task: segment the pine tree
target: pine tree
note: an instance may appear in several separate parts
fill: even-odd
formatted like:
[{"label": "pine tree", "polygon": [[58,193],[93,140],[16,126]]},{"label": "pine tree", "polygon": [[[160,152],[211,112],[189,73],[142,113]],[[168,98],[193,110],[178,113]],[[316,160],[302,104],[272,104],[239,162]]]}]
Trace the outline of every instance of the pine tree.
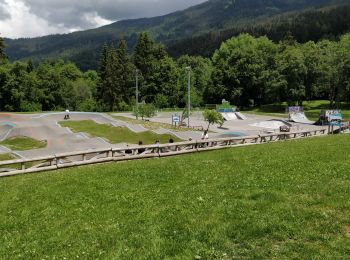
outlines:
[{"label": "pine tree", "polygon": [[120,102],[121,89],[119,79],[120,69],[120,65],[118,57],[117,52],[113,46],[108,51],[107,55],[105,72],[104,77],[102,80],[102,101],[104,105],[104,109],[108,111],[112,111],[116,109],[116,105]]},{"label": "pine tree", "polygon": [[131,101],[133,83],[134,67],[131,61],[130,55],[128,53],[128,49],[127,44],[125,40],[120,40],[117,51],[117,56],[119,64],[119,75],[118,75],[121,92],[122,99],[125,103],[130,104],[130,99]]},{"label": "pine tree", "polygon": [[105,72],[107,63],[108,49],[109,51],[108,45],[105,43],[102,47],[101,55],[100,59],[98,72],[101,79],[104,80],[105,76]]},{"label": "pine tree", "polygon": [[27,72],[29,73],[33,71],[34,69],[34,65],[31,59],[29,59],[29,61],[27,63]]},{"label": "pine tree", "polygon": [[152,69],[152,63],[154,59],[154,47],[155,43],[153,39],[151,38],[147,32],[140,33],[135,49],[134,60],[135,67],[140,70],[144,78],[147,79],[149,75],[150,76]]},{"label": "pine tree", "polygon": [[7,57],[4,50],[5,48],[5,46],[3,38],[0,37],[0,61],[7,58]]},{"label": "pine tree", "polygon": [[106,74],[107,62],[109,47],[105,43],[102,47],[100,59],[99,64],[98,73],[99,77],[99,81],[97,85],[96,92],[96,99],[98,103],[100,108],[98,109],[102,110],[105,110],[104,97],[105,95],[104,91],[105,93]]}]

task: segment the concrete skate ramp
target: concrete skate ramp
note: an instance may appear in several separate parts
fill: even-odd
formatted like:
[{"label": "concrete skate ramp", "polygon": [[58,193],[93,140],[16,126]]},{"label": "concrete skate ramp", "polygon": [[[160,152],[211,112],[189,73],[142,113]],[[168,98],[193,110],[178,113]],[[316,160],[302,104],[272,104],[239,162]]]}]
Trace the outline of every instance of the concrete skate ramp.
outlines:
[{"label": "concrete skate ramp", "polygon": [[234,112],[230,113],[221,113],[225,120],[227,121],[231,121],[238,120],[237,115],[236,117],[236,113],[232,113]]},{"label": "concrete skate ramp", "polygon": [[15,125],[11,123],[0,123],[0,141],[2,141],[6,139],[14,127]]},{"label": "concrete skate ramp", "polygon": [[221,114],[227,122],[228,121],[245,120],[247,120],[247,117],[241,113],[239,112],[221,112]]},{"label": "concrete skate ramp", "polygon": [[237,118],[241,120],[247,120],[247,117],[240,112],[237,112],[235,113]]},{"label": "concrete skate ramp", "polygon": [[298,113],[291,113],[290,116],[290,121],[297,123],[308,124],[314,124],[315,122],[309,120],[306,116],[304,112],[300,112]]},{"label": "concrete skate ramp", "polygon": [[[148,129],[140,125],[135,124],[131,124],[126,122],[115,119],[112,117],[108,115],[100,113],[86,112],[70,112],[70,119],[71,121],[75,121],[92,120],[100,124],[112,124],[113,126],[120,127],[126,127],[130,129],[132,131],[136,133],[147,131]],[[35,119],[46,120],[49,122],[56,121],[54,122],[64,121],[64,117],[66,113],[62,112],[58,112],[60,113],[54,113],[44,114],[37,116],[32,117],[32,119]]]}]

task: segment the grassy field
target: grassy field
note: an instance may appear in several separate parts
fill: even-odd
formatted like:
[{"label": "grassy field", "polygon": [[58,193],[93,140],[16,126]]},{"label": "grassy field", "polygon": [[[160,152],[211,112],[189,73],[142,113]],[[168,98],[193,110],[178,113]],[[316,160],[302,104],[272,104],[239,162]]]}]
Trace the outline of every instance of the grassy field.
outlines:
[{"label": "grassy field", "polygon": [[164,123],[154,122],[148,121],[138,120],[131,118],[123,116],[119,116],[114,114],[111,114],[111,116],[118,120],[134,124],[138,124],[143,126],[148,129],[152,130],[156,130],[160,128],[168,129],[174,131],[180,132],[181,131],[189,131],[189,130],[193,131],[195,129],[183,127],[175,127],[170,124]]},{"label": "grassy field", "polygon": [[149,131],[144,132],[140,133],[135,133],[125,127],[115,127],[111,125],[103,124],[99,124],[95,122],[90,120],[84,121],[63,121],[59,124],[65,127],[69,127],[72,131],[77,132],[85,132],[92,136],[102,137],[108,139],[112,143],[123,143],[138,144],[139,141],[141,141],[145,144],[154,144],[157,139],[162,143],[168,143],[170,138],[177,142],[182,141],[182,140],[172,135],[167,134],[159,135],[153,132]]},{"label": "grassy field", "polygon": [[10,154],[0,154],[0,161],[5,161],[14,159],[14,157]]},{"label": "grassy field", "polygon": [[[286,111],[287,103],[283,102],[285,103],[267,105],[261,106],[261,107],[246,111],[243,112],[248,113],[266,115],[278,117],[284,117],[284,118],[288,117],[288,114],[284,111]],[[304,105],[305,113],[310,120],[318,121],[321,110],[325,110],[329,109],[329,101],[323,100],[318,100],[316,101],[304,102]],[[349,104],[342,103],[339,108],[341,109],[345,119],[350,121],[350,108]]]},{"label": "grassy field", "polygon": [[349,165],[350,135],[343,135],[246,147],[170,158],[135,161],[61,170],[54,172],[0,179],[1,198],[0,203],[0,259],[25,259],[69,259],[73,258],[94,259],[211,259],[253,258],[338,259],[348,258],[350,254],[350,184]]},{"label": "grassy field", "polygon": [[14,138],[7,139],[1,142],[0,141],[0,145],[6,146],[8,148],[12,150],[16,150],[21,151],[27,150],[38,149],[46,147],[47,143],[44,141],[40,141],[27,137],[12,137]]}]

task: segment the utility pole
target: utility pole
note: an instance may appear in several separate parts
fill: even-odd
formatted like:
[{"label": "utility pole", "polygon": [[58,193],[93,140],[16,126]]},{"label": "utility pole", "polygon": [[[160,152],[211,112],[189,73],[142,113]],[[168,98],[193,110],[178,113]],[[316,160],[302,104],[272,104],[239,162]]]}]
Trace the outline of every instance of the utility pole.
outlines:
[{"label": "utility pole", "polygon": [[135,69],[136,78],[135,82],[136,86],[136,118],[138,121],[138,97],[139,95],[138,82],[139,84],[138,79],[138,71],[139,73],[138,69]]},{"label": "utility pole", "polygon": [[191,96],[190,98],[191,93],[190,89],[191,85],[191,68],[189,65],[188,67],[186,67],[187,72],[188,70],[188,127],[190,127],[190,118],[191,102]]}]

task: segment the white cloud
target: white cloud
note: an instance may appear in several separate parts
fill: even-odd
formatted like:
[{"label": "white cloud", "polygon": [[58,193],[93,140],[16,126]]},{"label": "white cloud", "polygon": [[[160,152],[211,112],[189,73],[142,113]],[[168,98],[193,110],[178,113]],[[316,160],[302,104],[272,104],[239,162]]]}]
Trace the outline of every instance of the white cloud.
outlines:
[{"label": "white cloud", "polygon": [[0,21],[0,32],[2,37],[8,37],[12,38],[21,37],[28,37],[39,36],[44,35],[48,33],[57,33],[66,32],[65,28],[58,24],[56,27],[49,25],[47,21],[29,12],[29,9],[24,3],[13,0],[5,0],[7,10],[10,15],[9,17],[5,19]]},{"label": "white cloud", "polygon": [[165,14],[177,10],[183,9],[189,6],[203,2],[206,0],[98,0],[100,1],[92,0],[0,0],[0,16],[4,16],[0,20],[0,32],[2,36],[13,38],[24,37],[31,37],[59,33],[64,33],[102,26],[118,20],[143,17],[150,17]]}]

